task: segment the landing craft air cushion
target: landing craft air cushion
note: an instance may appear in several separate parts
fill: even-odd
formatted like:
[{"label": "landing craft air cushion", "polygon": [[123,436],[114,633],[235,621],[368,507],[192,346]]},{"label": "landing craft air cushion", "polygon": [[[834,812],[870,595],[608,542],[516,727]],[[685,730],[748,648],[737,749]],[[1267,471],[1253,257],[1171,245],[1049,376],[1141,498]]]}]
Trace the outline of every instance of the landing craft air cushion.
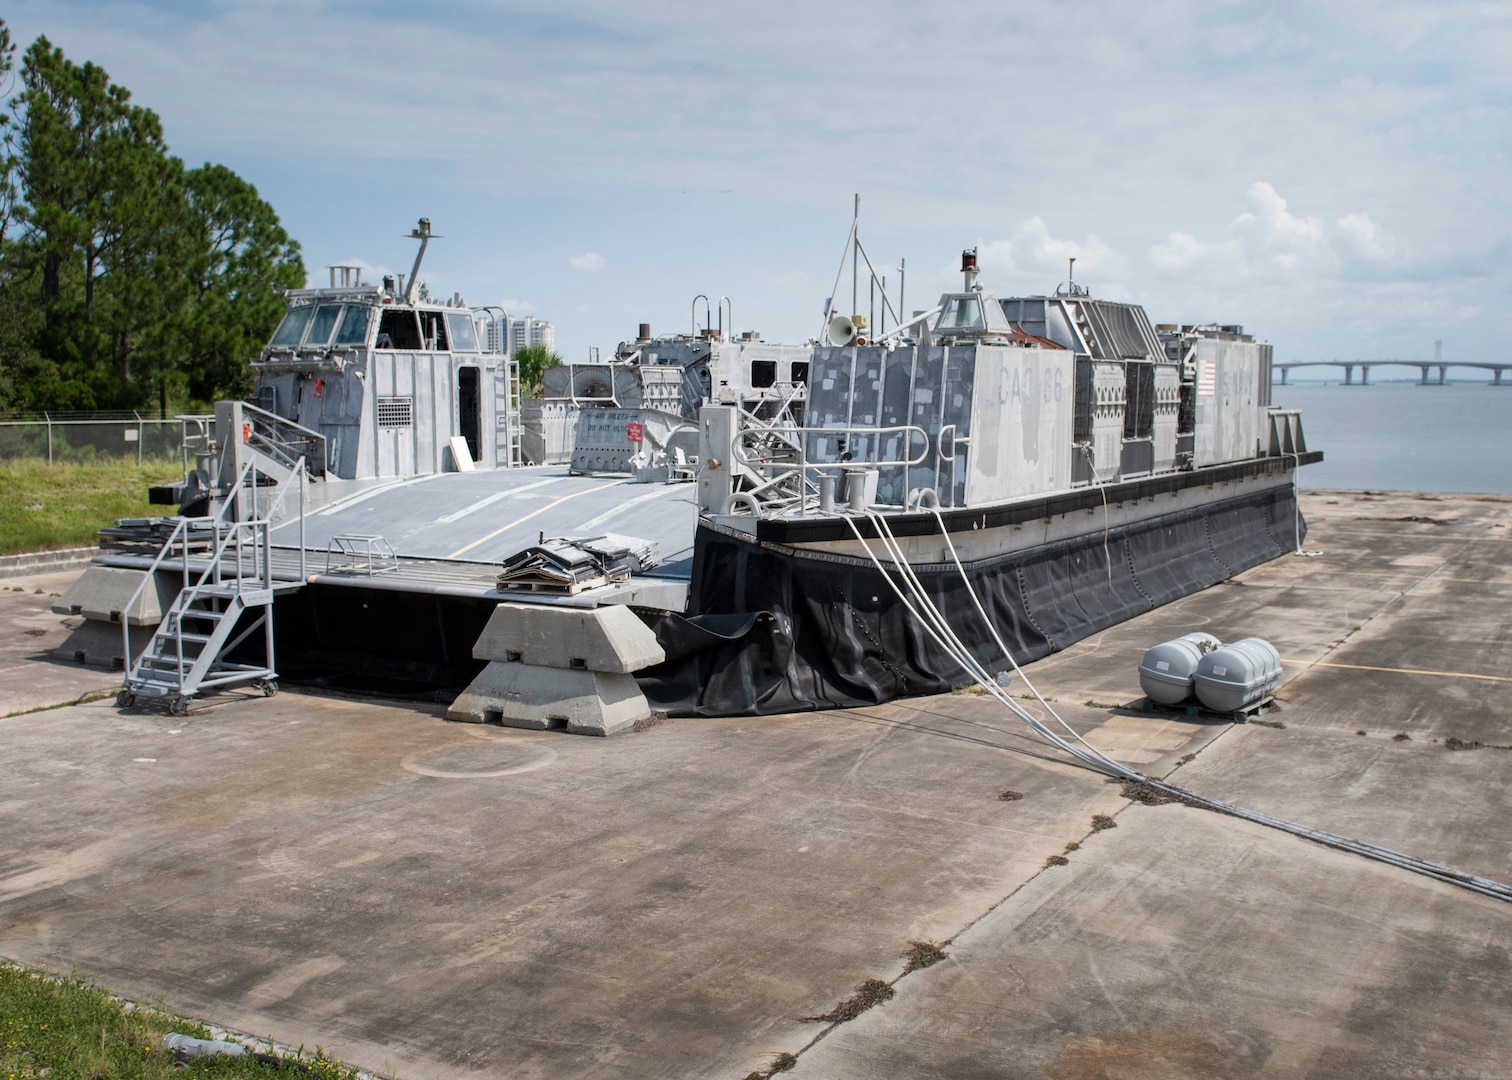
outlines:
[{"label": "landing craft air cushion", "polygon": [[[421,300],[415,278],[431,232],[422,219],[412,275],[369,286],[352,269],[333,268],[330,288],[290,291],[286,316],[254,367],[256,386],[248,402],[221,402],[184,483],[165,493],[208,521],[138,520],[105,531],[110,548],[58,606],[159,631],[113,647],[96,624],[63,651],[123,663],[130,683],[148,656],[180,705],[192,700],[183,623],[165,639],[174,601],[196,574],[225,578],[234,545],[197,551],[193,536],[229,537],[230,522],[261,521],[280,668],[298,678],[419,683],[456,700],[455,717],[609,733],[655,707],[683,715],[755,714],[869,703],[963,685],[968,677],[918,619],[926,595],[985,666],[1005,666],[1000,639],[1022,663],[1301,545],[1294,472],[1322,455],[1305,449],[1299,415],[1270,407],[1271,348],[1232,325],[1152,325],[1139,306],[1099,300],[1070,279],[1049,295],[997,299],[979,286],[974,251],[963,255],[964,288],[868,341],[868,318],[827,311],[819,338],[798,346],[767,343],[718,322],[679,334],[653,338],[646,326],[609,361],[548,369],[542,399],[524,399],[503,344],[502,311]],[[596,719],[519,697],[563,692],[562,677],[535,678],[519,650],[498,645],[532,623],[558,625],[572,611],[597,670],[569,644],[535,664],[597,674],[581,692],[616,698]],[[246,640],[198,666],[234,683],[237,663],[266,677],[274,669],[271,623],[264,657],[245,665]],[[617,570],[571,562],[596,550],[636,553]],[[539,545],[543,577],[531,578],[531,551]]]}]

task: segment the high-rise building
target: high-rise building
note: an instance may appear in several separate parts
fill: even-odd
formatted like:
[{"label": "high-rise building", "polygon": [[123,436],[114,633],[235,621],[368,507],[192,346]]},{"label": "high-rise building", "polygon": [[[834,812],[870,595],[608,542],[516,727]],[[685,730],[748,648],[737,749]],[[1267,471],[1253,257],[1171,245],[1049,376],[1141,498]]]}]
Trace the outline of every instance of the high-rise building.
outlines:
[{"label": "high-rise building", "polygon": [[506,337],[507,351],[511,354],[523,346],[537,344],[554,351],[554,328],[550,322],[527,317],[508,317]]},{"label": "high-rise building", "polygon": [[541,345],[550,352],[554,352],[554,329],[552,323],[545,321],[536,321],[531,329],[531,343]]}]

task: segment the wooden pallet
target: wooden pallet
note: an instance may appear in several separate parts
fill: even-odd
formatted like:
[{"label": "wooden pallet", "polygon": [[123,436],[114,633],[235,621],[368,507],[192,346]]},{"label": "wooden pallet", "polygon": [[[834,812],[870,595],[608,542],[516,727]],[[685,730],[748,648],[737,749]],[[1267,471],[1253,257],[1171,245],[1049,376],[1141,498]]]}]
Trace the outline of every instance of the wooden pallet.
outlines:
[{"label": "wooden pallet", "polygon": [[1274,696],[1267,696],[1238,710],[1231,712],[1221,712],[1208,709],[1195,702],[1190,702],[1168,705],[1157,703],[1146,697],[1143,703],[1143,711],[1159,713],[1193,719],[1216,719],[1243,725],[1273,706]]},{"label": "wooden pallet", "polygon": [[587,589],[609,584],[611,579],[606,576],[600,575],[592,578],[570,583],[515,581],[498,583],[499,592],[525,592],[530,593],[573,596]]}]

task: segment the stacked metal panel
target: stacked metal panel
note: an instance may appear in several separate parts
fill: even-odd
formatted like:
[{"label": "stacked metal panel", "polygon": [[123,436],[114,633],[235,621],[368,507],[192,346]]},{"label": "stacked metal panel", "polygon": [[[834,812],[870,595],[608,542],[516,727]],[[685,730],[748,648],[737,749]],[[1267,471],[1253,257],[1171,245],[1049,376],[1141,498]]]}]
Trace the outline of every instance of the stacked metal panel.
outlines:
[{"label": "stacked metal panel", "polygon": [[1203,337],[1196,341],[1196,397],[1195,464],[1199,467],[1254,457],[1260,436],[1260,415],[1264,408],[1258,404],[1261,346],[1255,342],[1227,338]]},{"label": "stacked metal panel", "polygon": [[1180,404],[1181,380],[1179,367],[1173,364],[1158,364],[1154,366],[1155,378],[1154,390],[1155,398],[1153,435],[1154,451],[1153,469],[1158,472],[1175,468]]},{"label": "stacked metal panel", "polygon": [[[870,347],[819,347],[814,350],[809,382],[806,427],[822,430],[806,436],[808,461],[840,466],[914,461],[918,464],[878,465],[877,502],[900,506],[914,488],[934,488],[943,506],[965,505],[970,434],[977,346],[884,348]],[[921,429],[924,435],[902,431],[851,431],[846,429],[911,427]]]},{"label": "stacked metal panel", "polygon": [[809,461],[878,468],[877,502],[902,506],[911,490],[932,487],[945,507],[975,505],[1067,488],[1071,485],[1074,393],[1074,354],[1065,350],[981,345],[958,346],[817,348],[809,387],[807,427],[818,430],[808,436]]}]

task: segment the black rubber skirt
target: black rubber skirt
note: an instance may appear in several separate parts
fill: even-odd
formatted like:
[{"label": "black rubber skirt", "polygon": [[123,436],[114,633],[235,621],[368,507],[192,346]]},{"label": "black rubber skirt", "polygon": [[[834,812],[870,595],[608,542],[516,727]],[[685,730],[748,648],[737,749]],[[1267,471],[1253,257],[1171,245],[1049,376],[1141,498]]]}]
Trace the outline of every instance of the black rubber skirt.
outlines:
[{"label": "black rubber skirt", "polygon": [[[900,696],[938,693],[969,683],[967,673],[939,647],[871,562],[774,543],[768,545],[701,521],[696,537],[688,615],[662,615],[653,623],[667,660],[636,675],[651,704],[675,716],[753,715],[875,704]],[[1114,529],[1105,536],[1101,527],[1072,539],[966,563],[966,574],[979,601],[1019,664],[1038,659],[1128,618],[1193,593],[1294,549],[1304,531],[1289,484]],[[1008,667],[956,568],[952,563],[914,567],[922,586],[960,638],[990,672]]]}]

